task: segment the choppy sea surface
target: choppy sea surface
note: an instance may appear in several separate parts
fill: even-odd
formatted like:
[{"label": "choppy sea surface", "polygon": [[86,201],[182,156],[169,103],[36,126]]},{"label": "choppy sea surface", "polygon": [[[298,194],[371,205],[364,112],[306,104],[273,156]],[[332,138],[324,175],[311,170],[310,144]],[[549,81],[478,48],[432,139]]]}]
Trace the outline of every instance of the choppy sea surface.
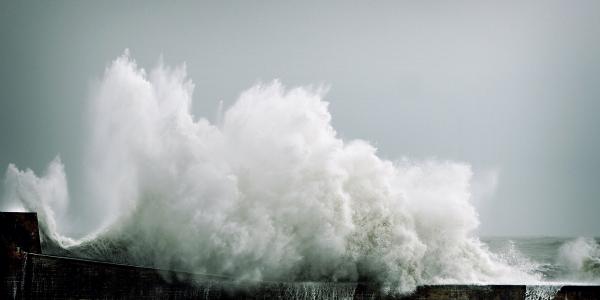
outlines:
[{"label": "choppy sea surface", "polygon": [[575,238],[551,237],[488,237],[481,239],[493,253],[512,265],[539,275],[544,282],[567,284],[600,284],[600,238],[579,237]]}]

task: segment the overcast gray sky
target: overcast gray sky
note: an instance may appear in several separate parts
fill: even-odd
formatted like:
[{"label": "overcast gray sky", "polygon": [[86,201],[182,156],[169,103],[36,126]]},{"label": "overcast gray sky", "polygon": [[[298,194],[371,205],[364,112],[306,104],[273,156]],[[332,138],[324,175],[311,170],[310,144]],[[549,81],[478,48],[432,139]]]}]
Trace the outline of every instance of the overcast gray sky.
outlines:
[{"label": "overcast gray sky", "polygon": [[385,158],[448,159],[471,163],[476,173],[476,185],[497,182],[493,194],[481,192],[475,201],[480,213],[482,235],[600,235],[600,116],[600,1],[469,1],[359,2],[341,1],[315,2],[299,1],[295,3],[254,1],[201,3],[175,2],[154,3],[129,1],[122,3],[39,1],[1,1],[0,14],[0,169],[12,162],[21,168],[29,167],[40,173],[57,153],[64,161],[73,201],[77,201],[82,159],[83,111],[91,82],[101,76],[106,65],[128,48],[141,66],[150,69],[162,53],[167,64],[187,63],[188,74],[196,85],[193,108],[195,116],[213,119],[219,99],[230,105],[240,92],[259,81],[279,78],[286,85],[328,84],[331,88],[327,96],[334,126],[342,137],[370,140]]}]

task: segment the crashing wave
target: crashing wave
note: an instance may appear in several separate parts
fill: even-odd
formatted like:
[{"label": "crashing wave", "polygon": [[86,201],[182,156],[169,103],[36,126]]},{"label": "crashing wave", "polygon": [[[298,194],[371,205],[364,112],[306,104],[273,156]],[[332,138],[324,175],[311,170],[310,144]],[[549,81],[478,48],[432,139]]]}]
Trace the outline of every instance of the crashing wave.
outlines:
[{"label": "crashing wave", "polygon": [[83,192],[85,206],[93,210],[95,229],[82,239],[67,238],[59,228],[68,226],[65,215],[78,215],[69,201],[66,175],[59,157],[51,162],[46,174],[38,177],[30,170],[21,171],[11,164],[6,173],[4,203],[19,203],[26,209],[38,212],[46,240],[83,255],[106,260],[124,260],[146,265],[230,276],[243,280],[334,281],[376,281],[385,291],[406,292],[421,284],[450,283],[521,283],[536,280],[533,276],[506,263],[491,254],[473,233],[478,225],[477,213],[469,201],[472,172],[468,164],[446,161],[385,160],[377,156],[376,149],[364,140],[342,140],[331,125],[331,117],[322,90],[307,88],[286,89],[279,81],[257,85],[244,92],[234,104],[225,111],[216,125],[203,118],[197,119],[190,113],[194,85],[186,76],[185,66],[170,68],[161,63],[149,73],[138,67],[127,52],[107,68],[89,103],[89,139],[87,144]]}]

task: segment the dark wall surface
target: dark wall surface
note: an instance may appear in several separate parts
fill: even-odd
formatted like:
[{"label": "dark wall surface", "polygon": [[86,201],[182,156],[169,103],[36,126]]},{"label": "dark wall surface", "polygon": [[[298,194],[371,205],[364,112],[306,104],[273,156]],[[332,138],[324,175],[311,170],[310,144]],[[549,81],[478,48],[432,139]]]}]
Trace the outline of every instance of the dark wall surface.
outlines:
[{"label": "dark wall surface", "polygon": [[292,283],[276,282],[244,283],[221,277],[177,272],[75,259],[56,257],[37,254],[27,254],[20,269],[23,273],[17,275],[17,291],[8,294],[9,298],[26,299],[62,299],[66,298],[107,299],[154,299],[158,298],[179,299],[499,299],[600,299],[600,286],[572,286],[556,287],[551,293],[541,294],[548,288],[537,289],[523,285],[442,285],[420,286],[413,295],[395,296],[381,294],[377,288],[369,284],[362,283],[296,282]]},{"label": "dark wall surface", "polygon": [[37,217],[37,213],[10,213],[0,212],[0,299],[6,299],[16,298],[22,281],[23,268],[25,259],[27,253],[41,253],[40,241]]},{"label": "dark wall surface", "polygon": [[296,282],[260,282],[256,283],[240,282],[226,277],[195,274],[70,258],[52,256],[40,254],[39,237],[36,214],[14,214],[0,213],[1,260],[0,299],[197,299],[407,299],[483,299],[487,300],[520,299],[600,299],[600,286],[565,286],[561,287],[513,285],[439,285],[421,286],[411,295],[396,296],[382,294],[377,286],[370,283]]}]

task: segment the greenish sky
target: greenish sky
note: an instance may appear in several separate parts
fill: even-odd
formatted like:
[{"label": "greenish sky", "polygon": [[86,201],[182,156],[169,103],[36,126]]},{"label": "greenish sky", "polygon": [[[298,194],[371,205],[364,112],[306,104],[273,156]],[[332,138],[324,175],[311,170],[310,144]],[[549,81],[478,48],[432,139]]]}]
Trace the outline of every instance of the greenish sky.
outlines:
[{"label": "greenish sky", "polygon": [[483,235],[598,235],[600,231],[600,116],[600,1],[392,1],[264,2],[173,2],[1,1],[0,12],[0,169],[11,163],[41,171],[57,153],[63,158],[74,202],[79,192],[84,128],[83,111],[91,83],[102,75],[103,69],[127,47],[141,66],[151,68],[162,53],[167,64],[187,63],[189,76],[196,85],[193,110],[196,116],[213,118],[219,99],[230,105],[240,92],[259,81],[279,78],[286,85],[328,84],[331,88],[327,96],[335,127],[343,138],[361,138],[371,141],[385,158],[395,159],[405,156],[420,159],[435,157],[472,163],[475,173],[476,199]]}]

